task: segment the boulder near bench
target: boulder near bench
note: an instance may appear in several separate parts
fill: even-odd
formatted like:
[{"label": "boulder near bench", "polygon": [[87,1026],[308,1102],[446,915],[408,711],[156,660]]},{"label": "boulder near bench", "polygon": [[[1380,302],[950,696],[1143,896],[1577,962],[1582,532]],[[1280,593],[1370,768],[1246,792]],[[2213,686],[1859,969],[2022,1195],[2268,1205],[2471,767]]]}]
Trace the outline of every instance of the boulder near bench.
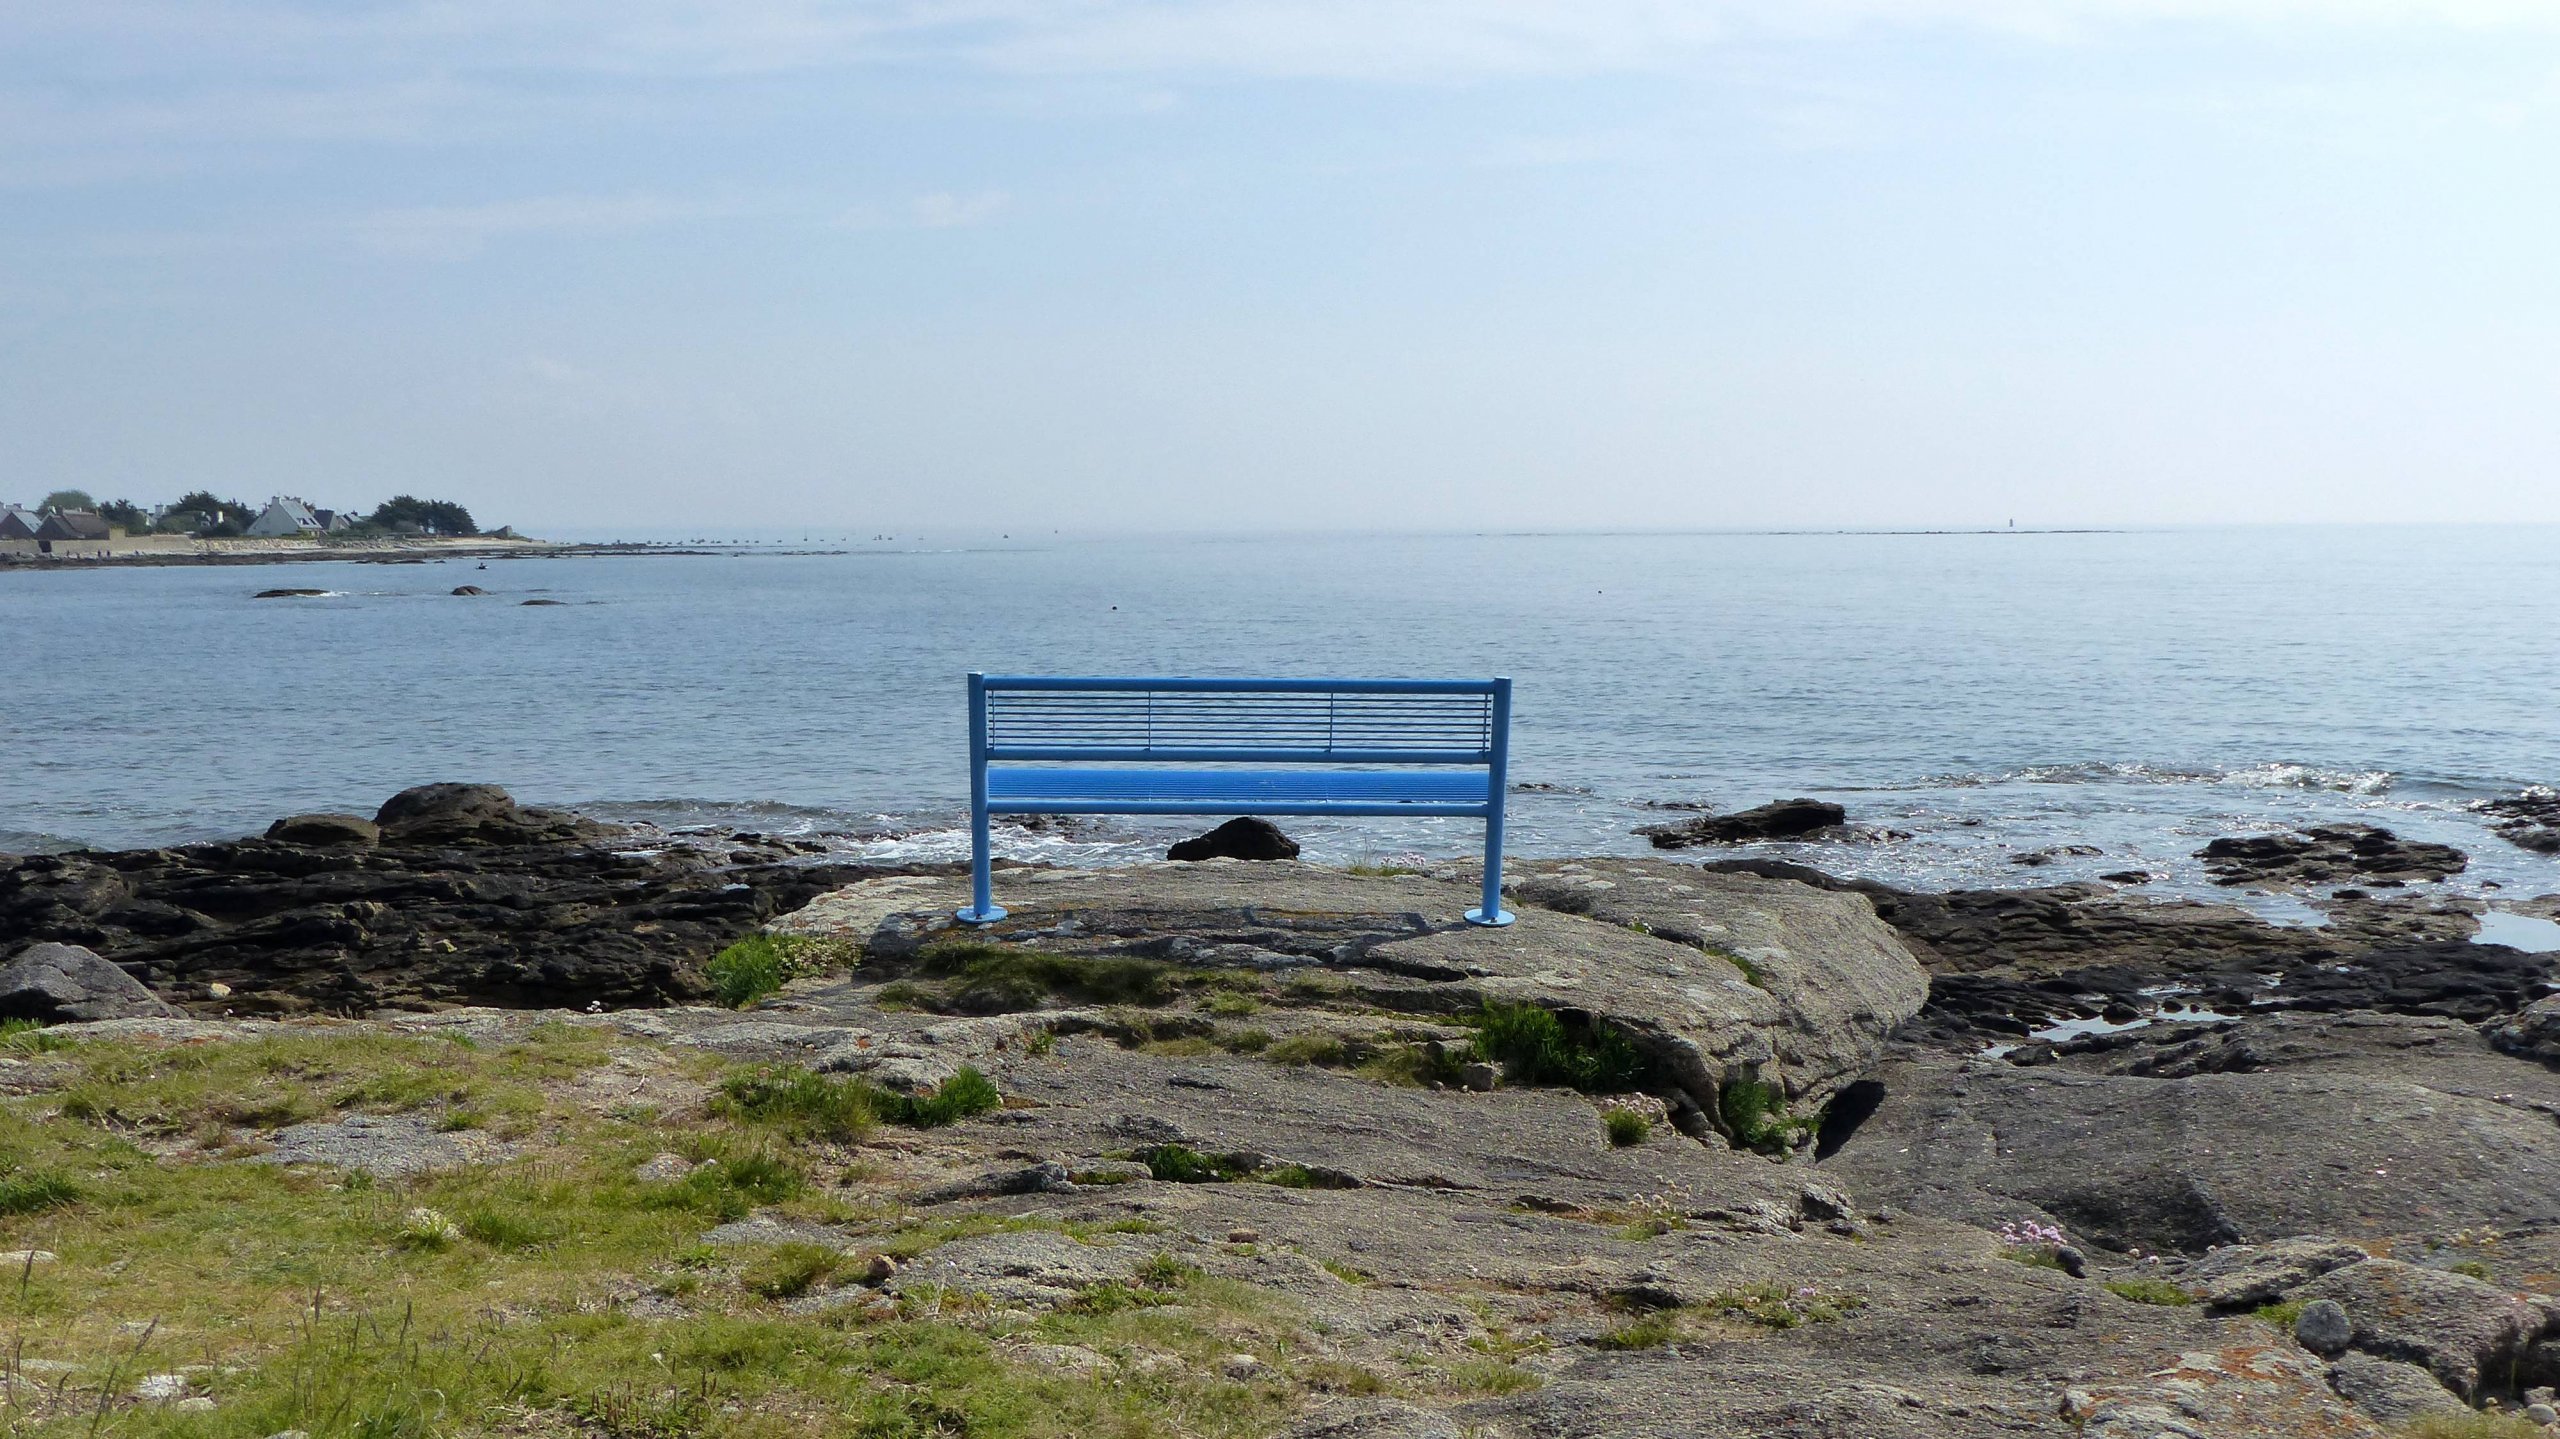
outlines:
[{"label": "boulder near bench", "polygon": [[991,894],[990,816],[1024,814],[1439,816],[1483,819],[1485,827],[1482,904],[1463,916],[1469,923],[1498,926],[1513,922],[1499,902],[1512,681],[1507,678],[1472,680],[1000,676],[968,675],[973,883],[971,903],[955,915],[971,925],[1004,919]]}]

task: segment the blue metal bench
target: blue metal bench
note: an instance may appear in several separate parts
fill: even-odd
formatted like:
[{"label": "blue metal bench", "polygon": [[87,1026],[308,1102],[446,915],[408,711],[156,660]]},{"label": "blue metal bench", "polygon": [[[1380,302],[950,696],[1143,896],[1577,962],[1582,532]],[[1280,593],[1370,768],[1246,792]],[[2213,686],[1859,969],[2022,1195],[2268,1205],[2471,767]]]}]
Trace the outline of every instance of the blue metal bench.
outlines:
[{"label": "blue metal bench", "polygon": [[1485,820],[1482,905],[1464,915],[1470,923],[1499,926],[1514,920],[1499,904],[1511,680],[1218,679],[997,676],[969,674],[973,900],[955,915],[968,924],[989,924],[1006,917],[991,895],[990,815],[1027,814],[1450,816]]}]

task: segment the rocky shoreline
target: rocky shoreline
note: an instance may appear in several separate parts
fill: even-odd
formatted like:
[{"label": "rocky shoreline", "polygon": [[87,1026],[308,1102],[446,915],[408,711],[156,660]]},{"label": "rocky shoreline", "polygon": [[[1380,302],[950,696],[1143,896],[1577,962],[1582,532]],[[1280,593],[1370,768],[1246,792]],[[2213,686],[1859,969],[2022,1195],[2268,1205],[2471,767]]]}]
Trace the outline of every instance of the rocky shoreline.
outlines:
[{"label": "rocky shoreline", "polygon": [[[596,1034],[633,1074],[708,1062],[925,1103],[978,1075],[1003,1104],[950,1127],[850,1142],[823,1211],[773,1207],[703,1237],[711,1273],[746,1275],[777,1244],[856,1256],[806,1301],[810,1324],[952,1326],[1044,1373],[1165,1396],[1221,1393],[1261,1416],[1239,1430],[1299,1436],[1813,1435],[2378,1438],[2491,1407],[2538,1433],[2560,1356],[2560,955],[2478,942],[2479,906],[2428,890],[2462,856],[2343,828],[2232,846],[2235,879],[2313,891],[2325,925],[2277,926],[2235,905],[2153,899],[2108,883],[1920,894],[1768,860],[1583,859],[1518,864],[1510,930],[1465,927],[1466,866],[1340,870],[1283,859],[1285,835],[1232,830],[1199,861],[1005,874],[1006,922],[967,932],[948,918],[966,883],[951,866],[848,866],[756,834],[670,835],[521,807],[486,785],[404,791],[371,816],[292,816],[261,838],[178,849],[0,858],[0,1015],[115,990],[128,1017],[49,1028],[73,1046],[258,1045],[284,1034],[457,1032],[515,1044],[544,1024]],[[159,1165],[224,1165],[246,1149],[416,1187],[539,1153],[539,1134],[475,1146],[367,1100],[292,1129],[246,1120],[159,1150]],[[1103,1299],[1201,1315],[1257,1308],[1255,1353],[1192,1360],[1067,1329]],[[712,957],[753,934],[858,960],[791,979],[743,1012],[707,1005]],[[785,1315],[743,1278],[676,1297],[607,1301],[650,1325]],[[64,1068],[0,1058],[0,1102],[75,1127]],[[741,1122],[700,1096],[653,1112],[692,1126]],[[921,1224],[945,1238],[891,1260],[879,1246]],[[1691,820],[1677,844],[1723,842]]]}]

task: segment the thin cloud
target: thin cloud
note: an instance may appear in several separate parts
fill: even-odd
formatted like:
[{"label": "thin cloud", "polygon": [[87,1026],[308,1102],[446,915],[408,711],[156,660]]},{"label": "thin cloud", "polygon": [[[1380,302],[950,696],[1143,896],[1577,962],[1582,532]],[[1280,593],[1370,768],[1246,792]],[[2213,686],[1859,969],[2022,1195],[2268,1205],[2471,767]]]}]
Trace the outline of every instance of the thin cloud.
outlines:
[{"label": "thin cloud", "polygon": [[915,197],[901,205],[859,207],[839,217],[836,228],[861,231],[901,229],[941,229],[964,228],[987,223],[1009,207],[1011,197],[1003,191],[986,191],[967,194],[939,191]]},{"label": "thin cloud", "polygon": [[492,241],[507,237],[552,233],[592,234],[635,231],[730,213],[734,207],[640,195],[614,197],[559,195],[463,206],[422,207],[380,210],[355,220],[348,230],[357,243],[380,254],[436,260],[463,260],[481,253]]}]

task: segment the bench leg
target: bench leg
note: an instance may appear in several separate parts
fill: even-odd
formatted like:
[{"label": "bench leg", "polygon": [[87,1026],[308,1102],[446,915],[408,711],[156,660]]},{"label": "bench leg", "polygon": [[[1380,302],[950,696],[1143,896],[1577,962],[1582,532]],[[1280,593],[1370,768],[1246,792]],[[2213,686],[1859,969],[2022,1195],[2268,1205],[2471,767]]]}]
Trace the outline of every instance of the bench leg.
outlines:
[{"label": "bench leg", "polygon": [[1516,917],[1501,907],[1501,870],[1505,831],[1505,807],[1507,787],[1507,758],[1511,681],[1506,678],[1495,681],[1491,721],[1492,739],[1488,778],[1489,801],[1486,813],[1485,850],[1481,906],[1463,915],[1468,924],[1495,927],[1511,925]]},{"label": "bench leg", "polygon": [[1502,854],[1504,827],[1502,815],[1498,807],[1488,819],[1487,826],[1481,906],[1466,912],[1464,918],[1470,924],[1489,927],[1507,926],[1514,922],[1515,916],[1501,907]]},{"label": "bench leg", "polygon": [[989,817],[983,808],[972,808],[972,902],[955,912],[955,917],[965,923],[976,925],[991,924],[1006,918],[1007,911],[993,903],[991,891],[991,849]]}]

